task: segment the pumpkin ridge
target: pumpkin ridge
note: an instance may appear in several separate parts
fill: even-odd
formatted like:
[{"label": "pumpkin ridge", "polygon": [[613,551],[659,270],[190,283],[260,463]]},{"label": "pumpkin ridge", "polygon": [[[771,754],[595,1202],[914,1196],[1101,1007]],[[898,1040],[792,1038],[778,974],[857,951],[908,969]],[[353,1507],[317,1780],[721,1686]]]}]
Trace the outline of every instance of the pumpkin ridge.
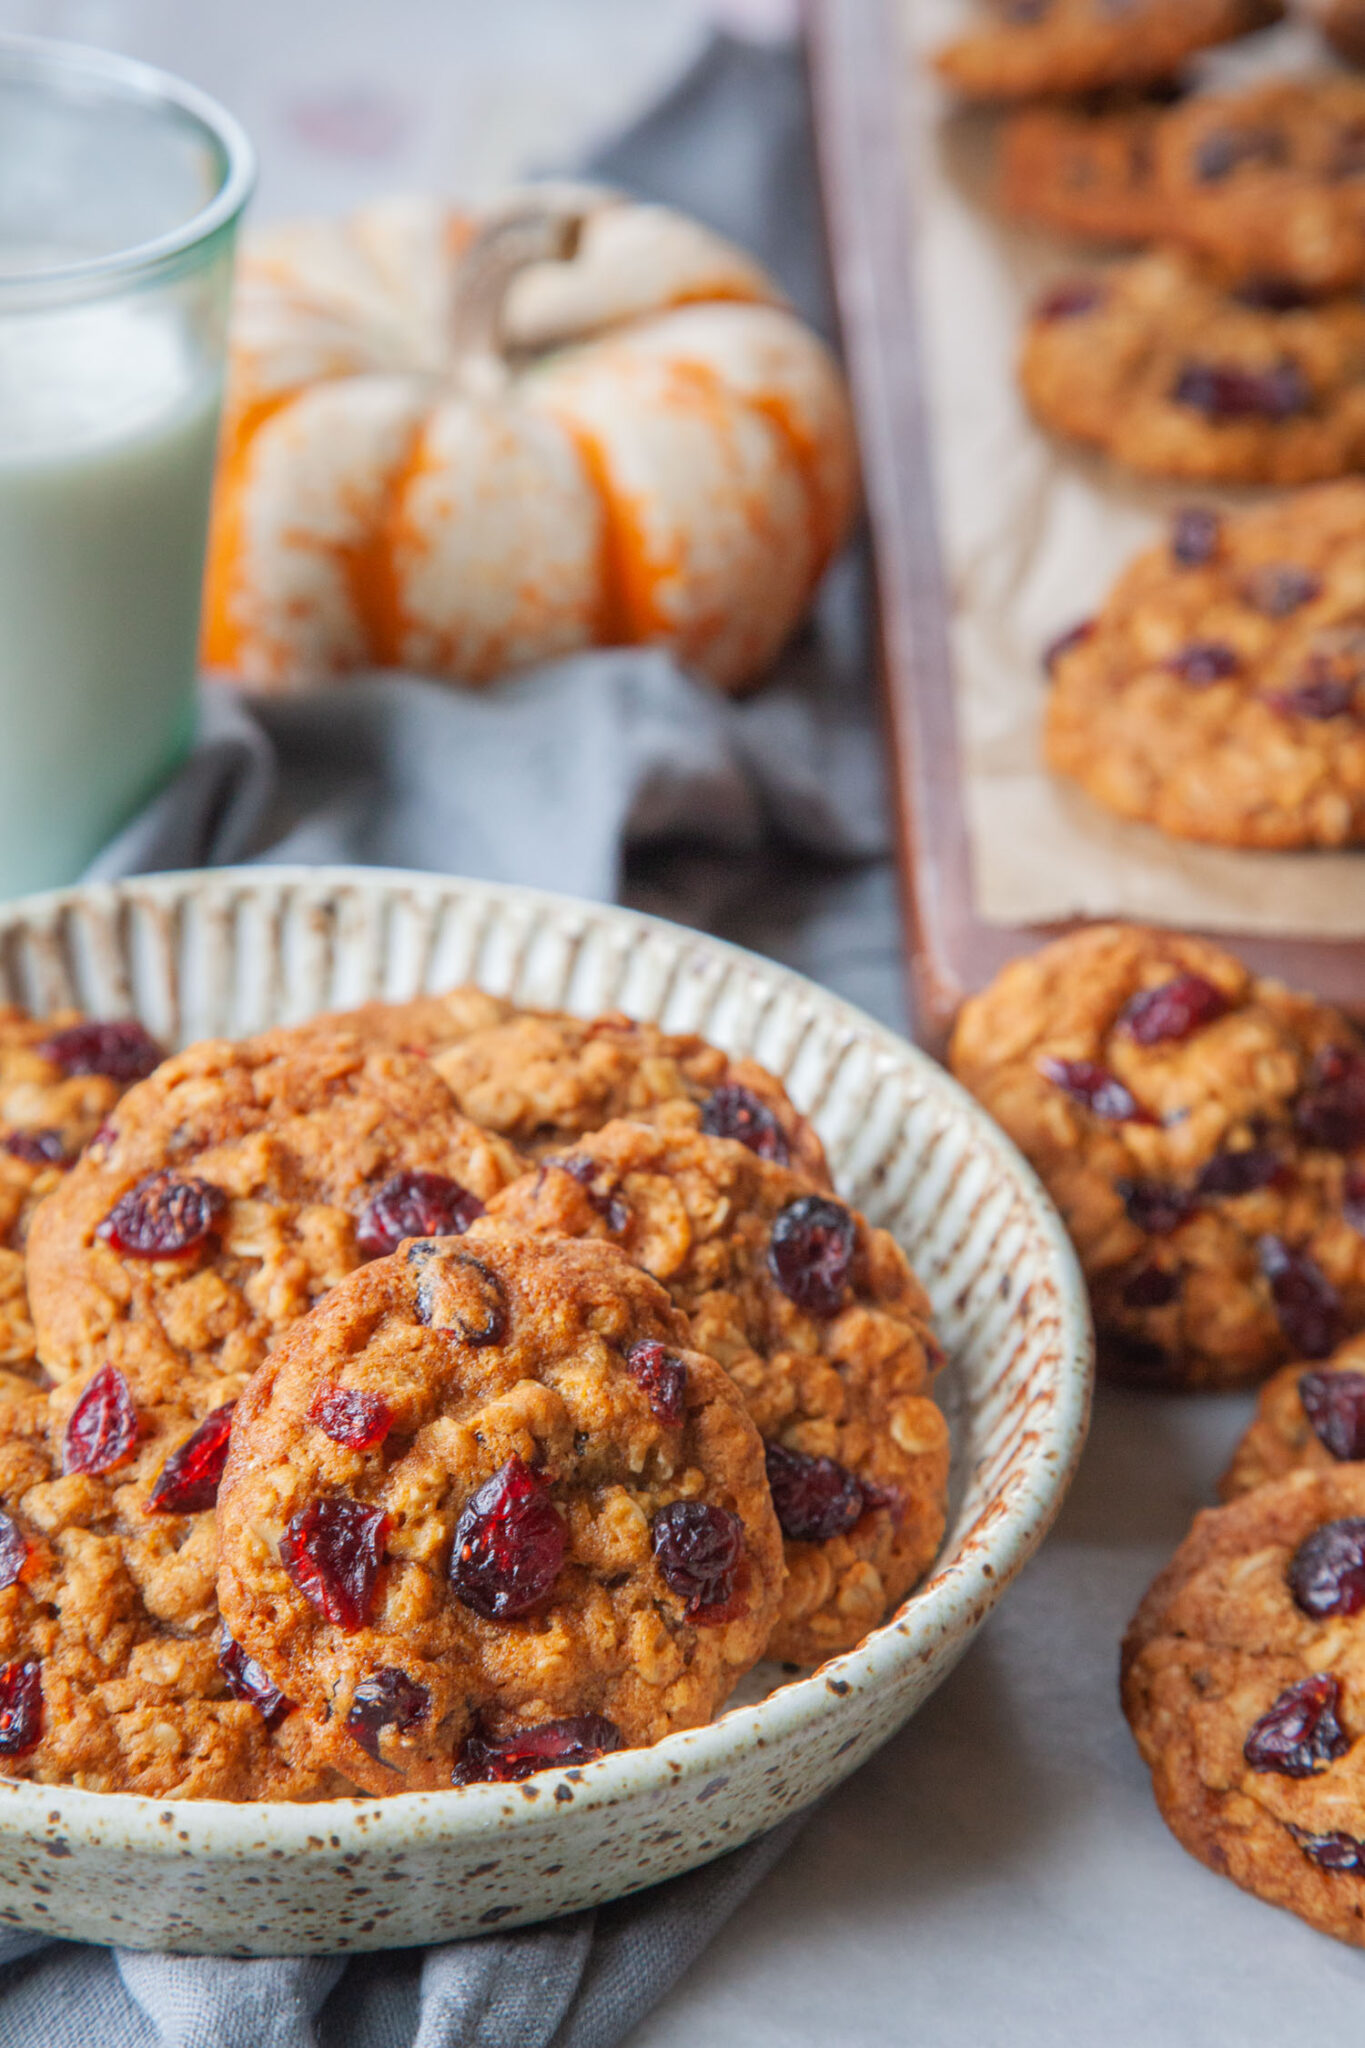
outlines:
[{"label": "pumpkin ridge", "polygon": [[244,558],[244,504],[254,439],[262,427],[300,395],[293,388],[249,401],[224,427],[212,500],[202,600],[201,657],[207,666],[230,668],[238,665],[242,650],[242,628],[236,615],[236,601],[241,589],[241,569]]},{"label": "pumpkin ridge", "polygon": [[384,484],[382,509],[365,537],[354,546],[339,545],[337,550],[356,617],[360,622],[371,658],[380,666],[400,666],[406,619],[396,554],[404,538],[415,544],[420,540],[405,525],[404,500],[408,486],[423,470],[427,421],[419,420],[412,430],[405,453],[390,470]]},{"label": "pumpkin ridge", "polygon": [[555,408],[553,415],[572,443],[601,507],[602,515],[598,611],[594,637],[599,646],[631,645],[667,628],[653,597],[654,575],[649,572],[650,553],[639,520],[630,513],[631,495],[618,490],[600,438],[567,413]]}]

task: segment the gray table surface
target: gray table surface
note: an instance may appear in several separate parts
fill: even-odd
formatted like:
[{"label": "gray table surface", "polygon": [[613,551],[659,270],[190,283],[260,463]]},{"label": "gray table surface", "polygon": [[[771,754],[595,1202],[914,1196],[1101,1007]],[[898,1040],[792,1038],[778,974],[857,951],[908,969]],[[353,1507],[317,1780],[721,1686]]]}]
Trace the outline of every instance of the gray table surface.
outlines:
[{"label": "gray table surface", "polygon": [[[1202,1872],[1167,1836],[1115,1703],[1117,1637],[1142,1588],[1203,1502],[1249,1408],[1246,1400],[1148,1401],[1102,1396],[1090,1445],[1057,1531],[954,1675],[906,1730],[816,1814],[794,1849],[678,1989],[632,2036],[631,2048],[835,2048],[903,2042],[942,2048],[1144,2048],[1223,2043],[1252,2048],[1355,2037],[1342,2026],[1365,1987],[1365,1962]],[[624,120],[681,66],[712,21],[763,35],[792,27],[793,0],[361,0],[0,0],[0,26],[106,44],[171,66],[217,94],[248,124],[262,153],[259,213],[341,208],[384,190],[432,184],[475,194],[526,168],[564,160]],[[850,962],[848,993],[894,1016],[893,919],[886,915],[886,960]]]}]

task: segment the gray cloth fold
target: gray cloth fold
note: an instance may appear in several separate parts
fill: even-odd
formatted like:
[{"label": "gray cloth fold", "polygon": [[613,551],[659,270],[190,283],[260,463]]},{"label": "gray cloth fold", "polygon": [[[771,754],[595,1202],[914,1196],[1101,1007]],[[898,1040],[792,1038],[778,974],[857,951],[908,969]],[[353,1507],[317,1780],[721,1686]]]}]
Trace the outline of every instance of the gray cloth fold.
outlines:
[{"label": "gray cloth fold", "polygon": [[489,691],[465,692],[403,674],[375,674],[292,696],[255,697],[217,683],[206,686],[200,746],[186,768],[96,859],[87,878],[253,859],[408,866],[542,885],[601,900],[620,895],[632,856],[679,845],[729,856],[761,854],[770,844],[834,862],[875,860],[887,851],[880,773],[864,686],[865,578],[861,557],[852,551],[831,570],[810,620],[763,691],[744,701],[727,700],[656,649],[597,650],[525,671]]},{"label": "gray cloth fold", "polygon": [[[901,1002],[886,806],[871,689],[865,560],[853,548],[829,575],[814,614],[758,695],[730,702],[653,650],[597,651],[533,670],[477,695],[394,674],[361,677],[328,691],[268,699],[215,684],[206,688],[201,740],[188,766],[96,860],[92,878],[245,860],[361,861],[457,872],[640,903],[791,960],[895,1021]],[[532,1929],[412,1953],[351,1959],[231,1961],[107,1951],[0,1934],[0,2040],[12,2048],[484,2048],[612,2048],[682,1973],[793,1839],[799,1819],[704,1869],[603,1909]],[[694,210],[765,259],[809,318],[832,327],[801,53],[718,37],[664,101],[590,167],[619,184]]]}]

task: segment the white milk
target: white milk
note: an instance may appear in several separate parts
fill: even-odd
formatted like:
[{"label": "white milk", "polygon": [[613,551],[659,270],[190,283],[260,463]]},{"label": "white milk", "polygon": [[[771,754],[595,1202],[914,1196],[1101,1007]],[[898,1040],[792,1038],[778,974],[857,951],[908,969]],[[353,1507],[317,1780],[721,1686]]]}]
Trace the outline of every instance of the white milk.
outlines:
[{"label": "white milk", "polygon": [[176,308],[164,299],[125,297],[66,310],[0,316],[0,895],[71,881],[183,754],[191,738],[201,578],[220,392],[180,329]]}]

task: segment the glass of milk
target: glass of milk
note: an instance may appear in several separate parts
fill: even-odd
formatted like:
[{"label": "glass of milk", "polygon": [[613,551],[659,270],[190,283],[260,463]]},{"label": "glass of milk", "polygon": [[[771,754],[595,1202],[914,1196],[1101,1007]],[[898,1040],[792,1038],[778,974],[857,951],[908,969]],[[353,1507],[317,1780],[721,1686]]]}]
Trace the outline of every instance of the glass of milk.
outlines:
[{"label": "glass of milk", "polygon": [[235,230],[254,177],[251,148],[235,122],[200,93],[170,77],[110,54],[21,37],[0,36],[0,896],[70,882],[183,758],[193,738],[200,592],[224,363],[227,304]]}]

